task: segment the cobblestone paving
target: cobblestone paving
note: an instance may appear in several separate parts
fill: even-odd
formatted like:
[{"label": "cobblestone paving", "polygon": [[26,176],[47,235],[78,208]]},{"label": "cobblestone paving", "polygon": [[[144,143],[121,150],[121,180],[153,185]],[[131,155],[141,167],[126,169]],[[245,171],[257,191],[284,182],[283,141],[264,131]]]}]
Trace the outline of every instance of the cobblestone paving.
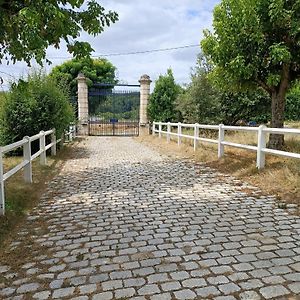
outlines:
[{"label": "cobblestone paving", "polygon": [[129,138],[88,138],[79,144],[75,157],[67,162],[59,175],[50,184],[40,204],[30,215],[9,250],[15,259],[2,261],[0,265],[1,284],[0,299],[75,299],[79,300],[132,299],[213,299],[220,300],[243,299],[299,299],[300,287],[300,218],[291,214],[286,210],[277,209],[276,200],[270,196],[261,196],[258,190],[228,176],[223,176],[206,167],[182,160],[174,160],[164,157]]}]

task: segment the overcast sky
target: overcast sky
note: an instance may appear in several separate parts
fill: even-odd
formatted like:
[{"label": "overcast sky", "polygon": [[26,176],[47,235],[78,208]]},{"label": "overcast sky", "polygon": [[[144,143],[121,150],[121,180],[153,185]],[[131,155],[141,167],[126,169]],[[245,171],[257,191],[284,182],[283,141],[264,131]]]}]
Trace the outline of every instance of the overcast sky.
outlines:
[{"label": "overcast sky", "polygon": [[[119,15],[119,21],[107,28],[101,35],[94,37],[83,34],[81,38],[90,42],[95,51],[92,55],[118,53],[124,53],[157,49],[178,47],[188,45],[199,45],[201,39],[203,35],[203,29],[207,28],[211,28],[212,20],[212,12],[214,7],[220,0],[133,0],[129,1],[121,0],[98,0],[107,9],[115,10]],[[118,76],[119,80],[131,84],[136,84],[142,74],[148,74],[154,82],[158,78],[159,74],[164,74],[169,67],[173,68],[174,75],[177,82],[181,84],[189,81],[190,70],[195,64],[197,55],[200,51],[200,47],[194,47],[185,49],[134,55],[118,56],[106,57],[118,68]],[[28,73],[28,69],[24,63],[17,63],[14,65],[0,65],[0,72],[5,72],[16,78],[20,76]],[[64,62],[69,55],[63,44],[60,50],[48,49],[48,58],[54,63],[47,70],[58,64]],[[7,80],[10,76],[0,73],[1,77],[5,80],[4,84],[1,88],[7,88]]]}]

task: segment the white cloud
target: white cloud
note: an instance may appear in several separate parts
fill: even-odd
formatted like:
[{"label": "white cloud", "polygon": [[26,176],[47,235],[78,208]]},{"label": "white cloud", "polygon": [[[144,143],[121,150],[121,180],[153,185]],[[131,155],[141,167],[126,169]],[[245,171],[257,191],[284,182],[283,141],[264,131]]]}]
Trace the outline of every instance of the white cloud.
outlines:
[{"label": "white cloud", "polygon": [[[116,10],[119,14],[119,21],[109,27],[100,36],[94,37],[83,34],[82,39],[89,41],[95,50],[95,54],[102,54],[132,52],[196,44],[200,43],[203,29],[211,27],[213,8],[220,0],[147,0],[149,1],[135,0],[128,1],[120,0],[101,0],[100,3],[107,9]],[[164,52],[123,56],[107,57],[118,69],[119,79],[129,83],[136,83],[142,74],[148,74],[154,81],[161,74],[166,72],[167,68],[172,67],[176,80],[180,83],[189,82],[190,68],[195,65],[196,57],[200,50],[200,48],[195,48],[183,49]],[[0,71],[10,74],[15,77],[26,74],[29,70],[24,63],[18,63],[10,66],[0,65]],[[57,50],[50,48],[48,51],[48,57],[53,63],[51,67],[47,67],[48,71],[52,66],[63,63],[64,59],[55,59],[52,57],[69,57],[63,44],[61,49]],[[3,74],[0,75],[7,80],[10,76]]]}]

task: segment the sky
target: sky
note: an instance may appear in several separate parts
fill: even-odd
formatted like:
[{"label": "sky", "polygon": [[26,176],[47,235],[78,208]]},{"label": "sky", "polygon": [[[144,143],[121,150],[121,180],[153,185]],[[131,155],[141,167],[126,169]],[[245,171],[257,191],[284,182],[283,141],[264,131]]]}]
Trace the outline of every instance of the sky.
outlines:
[{"label": "sky", "polygon": [[[165,74],[168,68],[172,68],[176,81],[180,84],[189,83],[191,67],[195,66],[197,55],[200,51],[200,42],[203,36],[203,30],[212,28],[212,20],[213,8],[220,0],[133,0],[129,1],[121,0],[102,0],[98,2],[108,10],[115,10],[119,15],[119,21],[106,28],[103,33],[95,37],[83,33],[81,39],[90,42],[95,51],[92,56],[100,56],[105,54],[124,53],[178,47],[189,45],[199,45],[195,47],[162,52],[120,56],[111,56],[105,57],[116,66],[118,79],[122,82],[130,84],[137,84],[141,75],[148,74],[154,83],[160,74]],[[19,62],[13,65],[0,64],[0,74],[4,81],[1,89],[7,89],[9,80],[25,75],[30,71],[26,64]],[[47,52],[47,58],[52,61],[52,66],[45,66],[48,73],[53,66],[61,64],[70,56],[63,43],[60,49],[49,48]]]}]

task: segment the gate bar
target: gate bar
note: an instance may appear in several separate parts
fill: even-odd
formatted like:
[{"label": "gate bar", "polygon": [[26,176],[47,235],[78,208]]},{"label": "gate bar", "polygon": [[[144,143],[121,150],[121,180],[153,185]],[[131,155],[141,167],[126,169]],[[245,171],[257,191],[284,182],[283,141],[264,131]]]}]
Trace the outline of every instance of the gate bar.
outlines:
[{"label": "gate bar", "polygon": [[92,87],[93,86],[101,86],[108,87],[113,86],[111,87],[117,86],[132,87],[140,87],[139,83],[138,85],[136,84],[113,84],[97,83],[93,83]]}]

